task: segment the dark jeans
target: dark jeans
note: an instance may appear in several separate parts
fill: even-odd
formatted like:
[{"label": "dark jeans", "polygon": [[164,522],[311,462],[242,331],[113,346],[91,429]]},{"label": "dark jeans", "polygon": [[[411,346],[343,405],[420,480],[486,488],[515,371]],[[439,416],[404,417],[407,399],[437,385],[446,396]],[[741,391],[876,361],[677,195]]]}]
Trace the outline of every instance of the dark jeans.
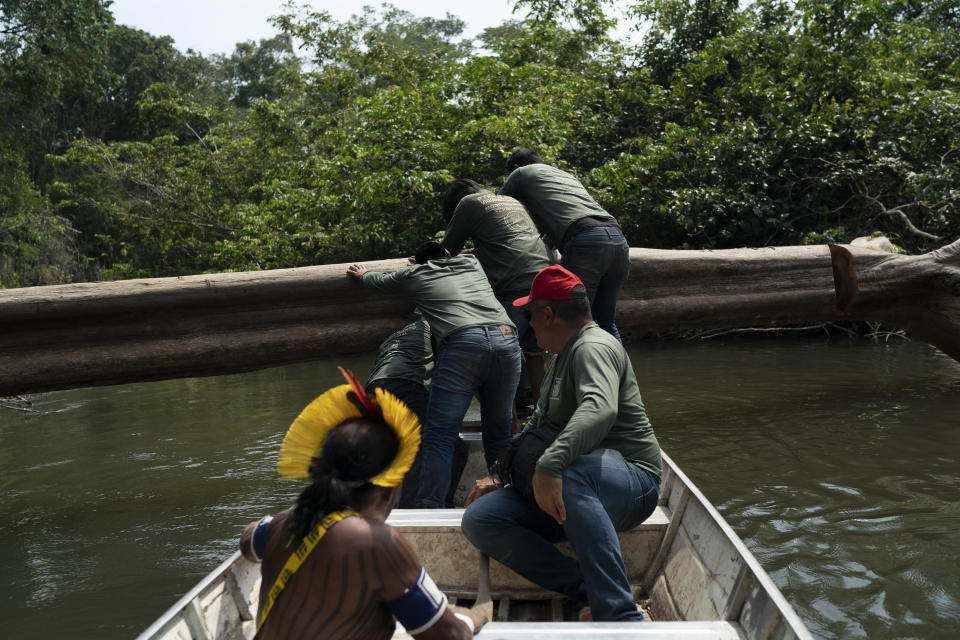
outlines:
[{"label": "dark jeans", "polygon": [[576,275],[583,281],[589,300],[594,321],[622,342],[620,335],[615,324],[616,308],[621,289],[628,276],[630,267],[629,247],[619,228],[601,226],[586,229],[570,238],[565,244],[562,255],[561,264]]},{"label": "dark jeans", "polygon": [[512,405],[521,369],[521,352],[513,327],[507,327],[507,331],[497,325],[462,329],[447,337],[436,360],[421,444],[421,484],[415,500],[415,508],[442,508],[450,485],[450,471],[454,449],[464,417],[474,395],[478,395],[481,407],[482,439],[487,467],[492,466],[510,435],[512,424]]},{"label": "dark jeans", "polygon": [[[469,506],[462,519],[462,531],[469,541],[480,550],[536,584],[576,600],[589,602],[593,619],[597,621],[643,620],[642,614],[636,609],[616,533],[634,528],[653,513],[659,498],[659,484],[653,475],[626,461],[620,453],[611,449],[599,449],[579,457],[563,473],[563,498],[567,518],[562,526],[511,486],[483,496]],[[576,558],[564,555],[553,544],[564,539],[569,541]]]},{"label": "dark jeans", "polygon": [[524,291],[515,291],[498,296],[498,300],[504,308],[511,320],[517,326],[519,343],[524,356],[521,362],[521,372],[514,402],[517,412],[517,417],[521,422],[533,412],[533,400],[531,384],[527,363],[527,357],[543,357],[544,351],[539,345],[534,331],[527,315],[527,307],[513,307],[513,300],[529,295],[529,289]]},{"label": "dark jeans", "polygon": [[[429,393],[424,384],[402,379],[383,378],[369,383],[366,388],[368,394],[373,395],[374,389],[381,388],[391,393],[403,402],[416,414],[423,426],[428,405]],[[458,437],[455,442],[450,475],[450,485],[445,498],[445,506],[451,509],[454,505],[454,495],[467,462],[470,445]],[[421,456],[419,451],[410,469],[403,479],[399,500],[397,504],[398,508],[414,508],[415,498],[420,485],[421,467]]]}]

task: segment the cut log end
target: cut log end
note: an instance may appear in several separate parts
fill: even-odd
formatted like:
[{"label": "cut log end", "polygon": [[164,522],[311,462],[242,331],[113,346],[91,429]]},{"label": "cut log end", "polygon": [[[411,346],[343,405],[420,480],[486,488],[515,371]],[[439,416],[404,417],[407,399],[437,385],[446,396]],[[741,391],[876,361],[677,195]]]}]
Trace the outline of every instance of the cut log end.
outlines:
[{"label": "cut log end", "polygon": [[836,310],[843,315],[848,315],[852,308],[853,303],[859,292],[856,273],[854,267],[854,259],[850,251],[840,245],[828,245],[830,251],[836,299]]}]

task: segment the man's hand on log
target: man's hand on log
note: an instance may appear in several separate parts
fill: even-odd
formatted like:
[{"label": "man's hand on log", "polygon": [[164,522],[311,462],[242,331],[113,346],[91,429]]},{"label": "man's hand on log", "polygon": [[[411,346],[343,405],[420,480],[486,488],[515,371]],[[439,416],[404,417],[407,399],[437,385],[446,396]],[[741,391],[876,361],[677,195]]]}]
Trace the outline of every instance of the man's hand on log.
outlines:
[{"label": "man's hand on log", "polygon": [[347,269],[347,275],[352,277],[357,280],[360,280],[366,271],[366,269],[363,265],[359,264],[351,264]]}]

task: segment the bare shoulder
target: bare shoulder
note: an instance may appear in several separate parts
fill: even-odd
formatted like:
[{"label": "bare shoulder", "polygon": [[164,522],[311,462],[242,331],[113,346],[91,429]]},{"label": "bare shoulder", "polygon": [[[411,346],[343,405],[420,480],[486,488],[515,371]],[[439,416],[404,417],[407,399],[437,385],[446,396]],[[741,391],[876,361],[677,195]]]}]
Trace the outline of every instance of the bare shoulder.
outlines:
[{"label": "bare shoulder", "polygon": [[349,517],[342,520],[330,529],[327,535],[329,540],[337,544],[355,551],[375,548],[389,538],[391,529],[388,525],[363,517]]},{"label": "bare shoulder", "polygon": [[402,558],[406,564],[419,564],[413,550],[403,537],[394,529],[385,523],[363,517],[349,517],[341,521],[329,530],[327,536],[331,546],[341,554],[369,554],[377,559],[388,557],[393,564]]},{"label": "bare shoulder", "polygon": [[345,518],[327,533],[330,544],[325,546],[329,553],[336,557],[365,558],[364,566],[370,580],[379,586],[379,590],[386,601],[401,596],[417,579],[421,570],[420,562],[411,546],[397,531],[385,523],[365,518]]}]

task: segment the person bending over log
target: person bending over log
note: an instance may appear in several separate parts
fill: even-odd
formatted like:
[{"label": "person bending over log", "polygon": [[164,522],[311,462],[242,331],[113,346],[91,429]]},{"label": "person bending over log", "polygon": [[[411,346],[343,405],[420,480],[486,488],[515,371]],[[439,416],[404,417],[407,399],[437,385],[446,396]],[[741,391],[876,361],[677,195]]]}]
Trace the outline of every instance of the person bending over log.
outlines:
[{"label": "person bending over log", "polygon": [[[386,338],[379,346],[373,370],[367,379],[365,389],[368,395],[373,396],[377,387],[393,394],[415,413],[421,424],[426,421],[429,393],[425,381],[431,376],[434,363],[434,352],[429,325],[416,310],[417,320],[406,325]],[[461,437],[455,439],[449,486],[445,499],[445,507],[454,508],[454,497],[469,455],[469,446]],[[416,495],[420,484],[420,454],[416,459],[404,479],[400,489],[400,496],[396,506],[400,508],[414,508]]]},{"label": "person bending over log", "polygon": [[562,255],[560,264],[578,276],[584,284],[595,321],[602,328],[620,340],[620,335],[615,323],[617,302],[630,268],[630,249],[615,218],[599,205],[576,177],[555,167],[543,163],[538,152],[521,147],[510,155],[506,168],[507,178],[500,190],[500,194],[517,198],[525,205],[535,223]]},{"label": "person bending over log", "polygon": [[474,252],[482,267],[497,298],[518,330],[518,336],[529,376],[534,406],[538,400],[539,389],[545,370],[543,351],[539,346],[522,310],[512,305],[513,301],[527,293],[537,272],[554,263],[553,255],[541,239],[537,228],[523,204],[514,198],[490,193],[474,180],[459,178],[450,185],[443,203],[443,214],[448,225],[441,243],[453,255],[460,253],[468,239],[474,242]]},{"label": "person bending over log", "polygon": [[239,544],[244,558],[262,563],[257,637],[262,640],[322,638],[327,639],[389,639],[395,634],[395,618],[417,639],[470,638],[488,619],[478,610],[449,606],[445,595],[434,584],[408,543],[386,523],[397,489],[416,455],[420,440],[417,416],[391,394],[379,389],[371,399],[347,371],[349,383],[331,389],[309,404],[289,428],[280,450],[278,472],[286,478],[310,478],[311,482],[298,497],[295,507],[246,525]]},{"label": "person bending over log", "polygon": [[477,258],[472,255],[453,256],[438,242],[427,242],[417,249],[413,264],[389,273],[369,271],[361,264],[350,264],[346,274],[369,288],[385,293],[400,294],[411,298],[429,324],[433,336],[440,345],[436,358],[423,434],[420,487],[415,499],[416,508],[443,508],[449,485],[455,444],[465,415],[473,398],[477,396],[480,402],[484,455],[488,470],[496,461],[512,430],[512,406],[521,371],[521,351],[515,326],[496,297]]}]

